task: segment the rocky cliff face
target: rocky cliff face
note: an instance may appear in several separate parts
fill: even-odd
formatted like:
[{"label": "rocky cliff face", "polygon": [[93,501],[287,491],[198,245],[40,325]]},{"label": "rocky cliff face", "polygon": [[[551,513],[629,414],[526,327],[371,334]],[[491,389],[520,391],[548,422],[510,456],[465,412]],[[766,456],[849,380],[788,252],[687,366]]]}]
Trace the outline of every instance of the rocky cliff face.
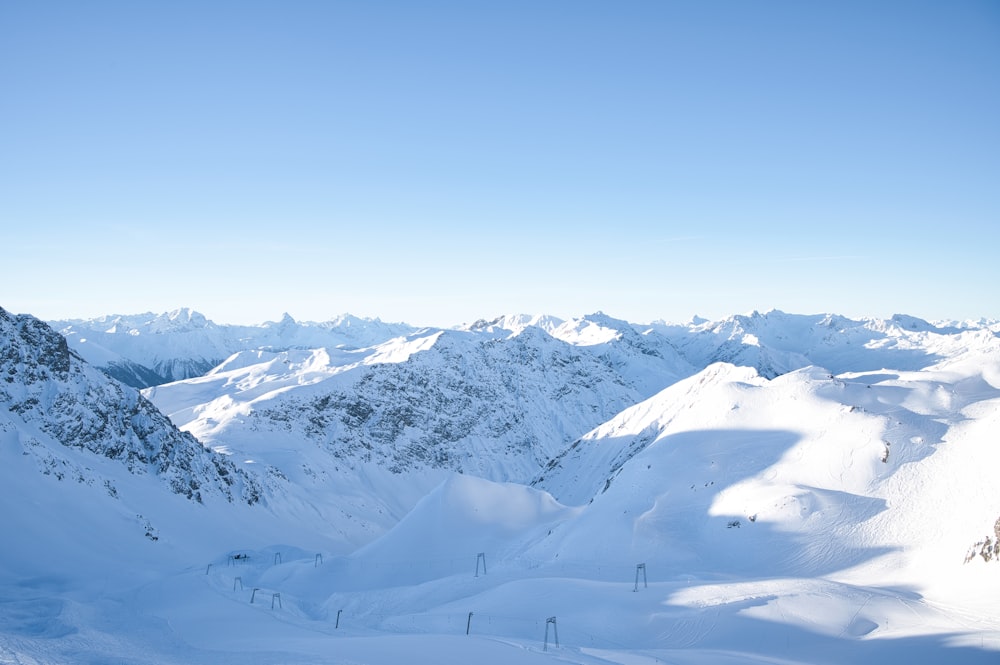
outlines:
[{"label": "rocky cliff face", "polygon": [[[261,498],[259,484],[224,457],[207,450],[193,437],[176,429],[173,424],[140,394],[95,370],[69,347],[65,338],[46,324],[28,315],[13,316],[0,308],[0,407],[0,421],[5,431],[16,431],[26,454],[35,454],[43,471],[59,474],[71,473],[83,481],[94,482],[100,474],[87,466],[88,454],[117,461],[132,475],[150,474],[164,481],[172,491],[199,503],[210,495],[253,504]],[[85,455],[67,456],[73,450]]]},{"label": "rocky cliff face", "polygon": [[[644,388],[603,350],[579,348],[556,339],[535,326],[509,337],[478,336],[454,331],[441,332],[430,347],[401,361],[360,366],[303,389],[293,388],[265,400],[255,399],[242,425],[235,422],[219,437],[229,441],[240,439],[239,429],[245,428],[314,441],[345,464],[374,462],[398,474],[421,466],[476,474],[496,480],[527,480],[553,454],[578,435],[644,397]],[[230,396],[233,409],[246,408],[247,399],[236,393]],[[664,385],[677,379],[676,375],[665,373],[659,377]],[[171,386],[160,386],[156,396],[166,396]],[[218,420],[218,413],[205,416]]]}]

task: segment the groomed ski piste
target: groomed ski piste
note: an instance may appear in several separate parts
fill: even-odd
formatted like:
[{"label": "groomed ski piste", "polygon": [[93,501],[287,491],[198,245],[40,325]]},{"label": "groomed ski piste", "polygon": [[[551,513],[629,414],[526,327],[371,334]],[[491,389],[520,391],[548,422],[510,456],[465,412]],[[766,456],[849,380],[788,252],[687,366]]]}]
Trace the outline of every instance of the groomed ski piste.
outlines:
[{"label": "groomed ski piste", "polygon": [[[0,516],[4,565],[0,569],[0,663],[213,664],[579,663],[590,664],[996,663],[1000,657],[1000,563],[981,554],[999,519],[1000,367],[994,333],[924,369],[832,372],[812,365],[768,380],[751,368],[716,362],[626,410],[572,443],[529,483],[497,482],[444,469],[395,474],[372,468],[350,470],[316,447],[289,452],[287,440],[270,452],[260,440],[226,437],[227,457],[260,472],[267,493],[255,506],[207,493],[198,504],[89,451],[66,447],[12,412],[0,424],[0,468],[6,498]],[[369,536],[347,513],[383,496],[386,526]],[[329,485],[285,483],[303,464]]]}]

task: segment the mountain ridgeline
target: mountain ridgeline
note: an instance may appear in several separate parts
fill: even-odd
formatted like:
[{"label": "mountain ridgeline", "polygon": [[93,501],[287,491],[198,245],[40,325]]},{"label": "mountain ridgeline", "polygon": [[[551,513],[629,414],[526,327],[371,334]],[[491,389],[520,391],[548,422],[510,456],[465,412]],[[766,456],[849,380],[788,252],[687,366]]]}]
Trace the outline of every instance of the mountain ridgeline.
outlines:
[{"label": "mountain ridgeline", "polygon": [[250,349],[281,350],[326,347],[364,347],[380,341],[412,332],[416,328],[403,324],[389,324],[345,315],[324,323],[296,323],[287,313],[280,321],[254,326],[218,325],[186,307],[166,313],[106,316],[94,319],[50,321],[51,325],[65,336],[71,347],[95,366],[119,381],[140,389],[160,384],[201,376],[233,354]]},{"label": "mountain ridgeline", "polygon": [[140,388],[180,426],[207,444],[224,445],[264,434],[293,448],[301,441],[312,442],[346,465],[375,463],[396,473],[416,467],[446,468],[493,479],[526,482],[573,441],[625,409],[718,361],[751,368],[767,380],[814,364],[834,374],[882,369],[918,371],[965,349],[995,342],[999,325],[986,323],[938,326],[907,316],[857,321],[834,315],[802,316],[775,311],[734,316],[719,322],[635,325],[600,313],[567,322],[551,317],[502,317],[454,329],[423,329],[345,315],[324,323],[298,323],[286,314],[281,321],[254,326],[218,326],[196,312],[182,309],[167,313],[52,322],[72,348],[109,375]]},{"label": "mountain ridgeline", "polygon": [[[717,361],[755,368],[762,377],[771,378],[812,364],[834,372],[875,370],[884,367],[916,371],[947,355],[968,334],[996,335],[1000,325],[994,321],[934,324],[912,316],[897,315],[889,319],[852,319],[836,315],[801,315],[772,311],[733,316],[719,321],[694,320],[680,324],[659,321],[642,325],[629,323],[598,313],[567,322],[550,316],[510,316],[480,321],[448,331],[472,337],[506,337],[534,328],[575,347],[602,345],[632,348],[647,355],[680,358],[688,375]],[[296,321],[286,313],[280,321],[251,326],[217,324],[184,307],[168,313],[106,316],[94,319],[55,320],[48,323],[65,336],[71,348],[107,374],[133,387],[144,388],[203,375],[236,353],[259,350],[275,352],[323,348],[346,350],[365,349],[407,335],[439,331],[345,315],[321,323]],[[652,380],[649,388],[663,387],[664,380]]]}]

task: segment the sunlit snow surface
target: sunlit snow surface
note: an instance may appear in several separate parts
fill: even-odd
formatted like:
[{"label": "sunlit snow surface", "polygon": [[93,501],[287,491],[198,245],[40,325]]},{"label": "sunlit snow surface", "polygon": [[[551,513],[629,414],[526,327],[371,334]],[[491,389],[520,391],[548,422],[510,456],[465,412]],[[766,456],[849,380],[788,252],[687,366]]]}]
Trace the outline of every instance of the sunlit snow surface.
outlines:
[{"label": "sunlit snow surface", "polygon": [[[276,402],[374,362],[403,362],[436,346],[440,336],[413,335],[363,348],[242,352],[205,376],[151,392],[152,400],[177,420],[198,425],[195,433],[261,473],[269,492],[263,506],[234,505],[214,496],[197,505],[103,459],[60,445],[4,409],[0,422],[0,468],[6,497],[0,523],[5,539],[0,570],[0,663],[478,663],[708,664],[721,663],[1000,663],[1000,562],[966,557],[999,519],[1000,346],[993,328],[926,331],[909,318],[910,333],[893,327],[880,339],[823,341],[789,316],[780,348],[773,344],[783,328],[774,322],[748,332],[782,363],[809,352],[837,362],[835,369],[805,366],[768,380],[751,368],[715,362],[627,409],[574,440],[523,483],[501,482],[439,469],[400,474],[362,465],[345,471],[323,448],[255,435],[239,421],[259,404]],[[613,327],[596,321],[548,326],[579,345],[608,343]]]}]

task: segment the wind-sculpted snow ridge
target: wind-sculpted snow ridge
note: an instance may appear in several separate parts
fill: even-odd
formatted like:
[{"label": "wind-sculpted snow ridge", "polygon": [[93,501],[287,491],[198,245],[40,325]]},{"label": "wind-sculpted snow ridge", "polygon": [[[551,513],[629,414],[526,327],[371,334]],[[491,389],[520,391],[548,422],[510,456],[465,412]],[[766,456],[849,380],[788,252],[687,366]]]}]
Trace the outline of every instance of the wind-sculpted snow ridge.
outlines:
[{"label": "wind-sculpted snow ridge", "polygon": [[52,321],[51,325],[65,336],[73,349],[99,369],[129,385],[141,388],[202,375],[233,354],[241,351],[258,349],[280,351],[305,348],[334,347],[353,348],[366,347],[412,332],[415,327],[343,315],[322,323],[296,322],[288,313],[279,321],[254,326],[220,325],[189,309],[183,308],[168,313],[106,316],[95,319]]},{"label": "wind-sculpted snow ridge", "polygon": [[68,456],[67,450],[77,450],[116,461],[134,475],[151,474],[165,481],[172,491],[200,503],[208,494],[253,504],[261,498],[258,484],[226,459],[207,450],[190,435],[177,430],[172,423],[139,393],[103,376],[69,348],[65,338],[42,322],[27,315],[12,316],[0,308],[0,402],[4,407],[3,425],[7,431],[17,431],[25,455],[35,455],[44,474],[75,477],[79,482],[105,482],[100,474],[87,468],[81,457]]}]

